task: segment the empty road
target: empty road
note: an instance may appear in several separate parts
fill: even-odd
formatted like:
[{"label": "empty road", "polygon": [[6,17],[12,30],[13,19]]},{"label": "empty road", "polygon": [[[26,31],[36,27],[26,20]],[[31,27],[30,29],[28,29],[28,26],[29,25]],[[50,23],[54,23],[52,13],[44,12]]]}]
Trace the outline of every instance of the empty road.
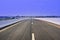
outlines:
[{"label": "empty road", "polygon": [[26,19],[28,20],[23,20],[15,24],[8,27],[4,29],[0,30],[0,40],[60,40],[60,28],[59,28],[55,26],[54,25],[56,24],[50,25],[52,24],[44,21],[43,21],[35,19]]}]

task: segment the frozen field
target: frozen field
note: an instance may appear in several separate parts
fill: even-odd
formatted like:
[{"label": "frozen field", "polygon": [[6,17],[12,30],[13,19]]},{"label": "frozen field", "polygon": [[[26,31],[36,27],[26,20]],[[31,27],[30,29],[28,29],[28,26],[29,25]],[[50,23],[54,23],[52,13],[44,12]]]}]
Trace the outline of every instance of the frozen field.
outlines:
[{"label": "frozen field", "polygon": [[60,25],[60,18],[36,18],[34,19],[42,20],[54,23]]},{"label": "frozen field", "polygon": [[5,27],[7,25],[9,25],[15,23],[24,19],[27,19],[25,18],[20,18],[22,19],[18,19],[8,20],[3,21],[5,20],[1,21],[0,22],[0,28]]}]

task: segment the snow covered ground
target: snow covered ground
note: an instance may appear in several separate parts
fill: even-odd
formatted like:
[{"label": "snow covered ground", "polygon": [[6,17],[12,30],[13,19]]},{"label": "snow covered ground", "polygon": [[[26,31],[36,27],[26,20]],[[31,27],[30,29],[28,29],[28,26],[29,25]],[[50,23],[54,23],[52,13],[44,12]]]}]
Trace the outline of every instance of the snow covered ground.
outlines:
[{"label": "snow covered ground", "polygon": [[[5,27],[7,25],[13,24],[13,23],[26,19],[30,19],[28,18],[23,18],[19,19],[15,19],[11,20],[0,21],[0,28]],[[54,23],[60,25],[60,18],[34,18],[36,19],[46,21]]]},{"label": "snow covered ground", "polygon": [[17,19],[7,20],[0,21],[0,28],[4,27],[11,24],[15,23],[22,20],[26,19],[28,18],[19,18],[21,19]]},{"label": "snow covered ground", "polygon": [[36,19],[46,21],[54,23],[60,25],[60,18],[34,18]]}]

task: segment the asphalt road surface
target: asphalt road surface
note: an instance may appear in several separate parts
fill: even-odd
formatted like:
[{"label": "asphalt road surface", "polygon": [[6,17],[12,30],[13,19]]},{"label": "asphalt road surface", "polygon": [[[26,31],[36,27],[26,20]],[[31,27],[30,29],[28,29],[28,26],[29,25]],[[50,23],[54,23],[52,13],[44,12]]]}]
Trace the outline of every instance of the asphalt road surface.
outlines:
[{"label": "asphalt road surface", "polygon": [[57,28],[56,26],[48,24],[49,23],[44,21],[33,19],[26,19],[28,20],[23,20],[17,23],[6,28],[2,30],[0,30],[0,40],[60,40],[60,28]]}]

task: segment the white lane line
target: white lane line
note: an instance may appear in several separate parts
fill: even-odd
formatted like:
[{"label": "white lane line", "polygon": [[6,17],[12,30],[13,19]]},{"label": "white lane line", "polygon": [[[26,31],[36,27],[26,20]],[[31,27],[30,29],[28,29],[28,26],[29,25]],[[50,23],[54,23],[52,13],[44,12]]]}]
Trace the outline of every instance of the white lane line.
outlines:
[{"label": "white lane line", "polygon": [[15,26],[20,23],[22,23],[20,22],[18,23],[17,23],[8,27],[4,29],[0,30],[0,32],[2,32],[8,29],[13,27],[14,26]]},{"label": "white lane line", "polygon": [[34,22],[30,23],[33,24],[33,23]]},{"label": "white lane line", "polygon": [[32,35],[32,40],[35,40],[35,37],[33,32]]}]

